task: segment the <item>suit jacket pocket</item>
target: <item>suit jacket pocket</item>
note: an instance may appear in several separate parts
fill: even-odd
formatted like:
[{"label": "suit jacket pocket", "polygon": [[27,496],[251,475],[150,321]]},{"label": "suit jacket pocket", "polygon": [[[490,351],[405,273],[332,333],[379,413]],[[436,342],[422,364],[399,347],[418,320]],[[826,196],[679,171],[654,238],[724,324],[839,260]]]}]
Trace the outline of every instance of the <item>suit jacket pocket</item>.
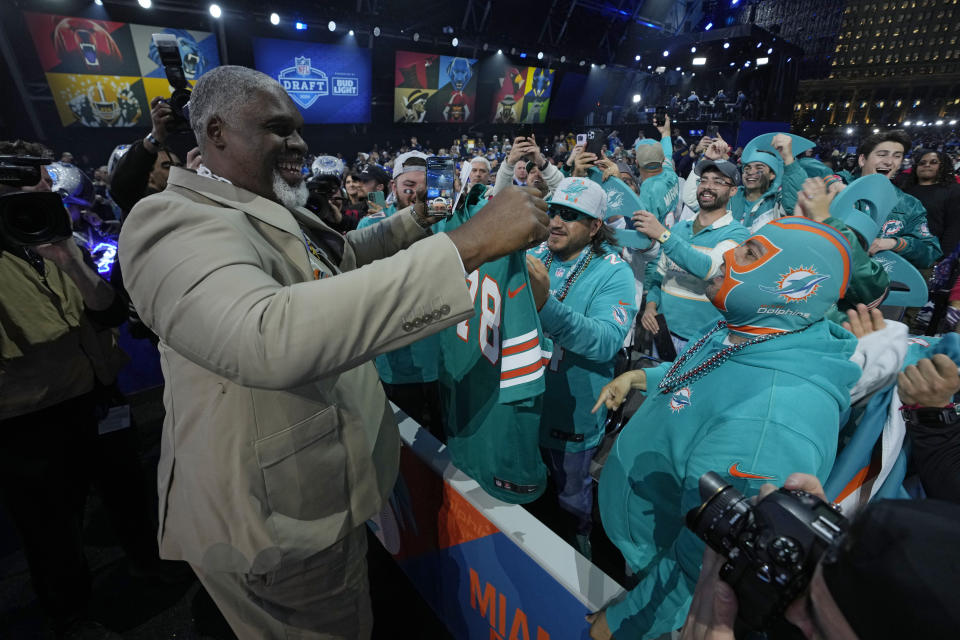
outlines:
[{"label": "suit jacket pocket", "polygon": [[281,432],[274,434],[255,443],[256,456],[263,475],[269,510],[297,520],[316,520],[347,510],[346,471],[346,450],[340,440],[339,431],[340,423],[336,408],[331,406]]}]

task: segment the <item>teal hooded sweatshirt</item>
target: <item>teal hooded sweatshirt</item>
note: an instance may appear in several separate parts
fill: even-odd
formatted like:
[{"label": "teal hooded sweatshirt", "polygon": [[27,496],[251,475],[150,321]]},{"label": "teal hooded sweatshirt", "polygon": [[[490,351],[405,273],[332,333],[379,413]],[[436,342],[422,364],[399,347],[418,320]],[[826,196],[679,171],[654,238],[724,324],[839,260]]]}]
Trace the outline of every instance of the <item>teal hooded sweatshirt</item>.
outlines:
[{"label": "teal hooded sweatshirt", "polygon": [[[642,579],[623,599],[605,609],[608,625],[616,638],[651,638],[683,626],[700,570],[704,543],[685,527],[685,513],[701,504],[697,481],[706,471],[716,471],[745,495],[757,494],[762,483],[781,484],[791,472],[810,473],[825,481],[832,467],[836,453],[840,416],[849,406],[849,390],[860,376],[860,368],[849,360],[856,346],[856,337],[834,323],[821,319],[802,331],[745,347],[701,378],[671,392],[660,393],[657,387],[672,363],[647,370],[647,399],[622,431],[609,456],[599,482],[599,504],[605,531]],[[725,348],[726,328],[715,333],[681,370],[685,371]]]}]

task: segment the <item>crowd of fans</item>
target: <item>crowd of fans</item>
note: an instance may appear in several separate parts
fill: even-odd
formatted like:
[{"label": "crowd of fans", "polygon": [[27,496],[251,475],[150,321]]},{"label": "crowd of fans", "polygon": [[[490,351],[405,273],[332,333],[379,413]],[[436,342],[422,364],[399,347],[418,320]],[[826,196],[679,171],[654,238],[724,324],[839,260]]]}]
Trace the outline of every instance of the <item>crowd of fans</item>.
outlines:
[{"label": "crowd of fans", "polygon": [[[588,559],[599,536],[610,537],[629,565],[627,598],[590,617],[591,638],[649,637],[682,627],[692,600],[686,638],[719,622],[731,609],[703,607],[712,594],[696,590],[702,547],[681,525],[684,512],[698,503],[694,484],[702,471],[726,472],[745,493],[758,493],[761,480],[785,481],[793,470],[815,475],[793,482],[870,516],[870,499],[907,496],[960,502],[960,432],[952,397],[960,388],[956,331],[960,322],[960,190],[956,137],[914,140],[902,129],[865,136],[850,154],[844,139],[824,138],[809,143],[781,132],[766,143],[735,148],[719,136],[687,141],[673,135],[669,119],[657,124],[659,139],[624,140],[612,130],[599,153],[590,153],[574,132],[520,135],[513,133],[384,144],[348,159],[331,149],[300,156],[279,174],[276,202],[301,204],[348,240],[422,203],[428,156],[452,156],[456,161],[456,190],[473,216],[529,186],[549,205],[549,238],[526,254],[527,280],[543,332],[555,341],[542,411],[540,450],[552,483],[544,498],[559,508],[550,524]],[[142,326],[112,256],[120,228],[141,202],[167,189],[171,173],[226,182],[206,165],[199,146],[182,159],[165,147],[172,114],[166,103],[154,101],[152,132],[116,149],[106,163],[84,174],[64,151],[32,189],[57,191],[70,213],[75,237],[39,247],[2,247],[3,304],[0,421],[9,437],[28,439],[11,448],[22,454],[56,438],[77,452],[104,446],[96,424],[117,402],[114,384],[120,358],[111,329],[127,321],[156,345],[155,327]],[[38,594],[58,633],[75,633],[84,619],[89,580],[81,548],[82,501],[89,473],[66,466],[37,483],[37,470],[64,464],[61,456],[3,466],[4,500],[22,532]],[[416,364],[437,354],[426,340],[378,356],[377,369],[388,397],[438,437],[445,438],[435,366]],[[940,543],[957,532],[956,508],[931,501],[924,536],[903,512],[871,526],[903,528],[908,551],[933,575],[937,554],[956,555]],[[889,253],[922,273],[930,283],[927,306],[907,316],[913,338],[885,301],[895,288],[883,257]],[[877,237],[868,237],[830,204],[845,189],[859,189],[860,200],[888,203]],[[868,473],[848,473],[841,465],[858,446],[868,463],[890,423],[905,405],[899,448]],[[905,613],[900,628],[925,629],[933,638],[958,621],[955,601],[941,595],[943,607]],[[125,532],[132,563],[141,573],[169,577],[153,546],[144,550],[144,517]],[[874,628],[828,566],[813,579],[824,582],[860,638]],[[744,110],[746,98],[719,93],[707,103],[694,94],[671,101],[669,111],[700,118],[708,108]],[[945,585],[905,583],[890,561],[868,575],[888,591],[919,589],[926,596]],[[38,304],[51,280],[66,303],[64,315],[9,312]],[[4,143],[0,154],[54,156],[50,150],[32,143]],[[725,593],[715,579],[719,563],[708,553],[700,588]],[[870,175],[886,176],[884,196],[863,186]],[[325,248],[304,230],[305,247],[319,260]],[[810,620],[794,610],[786,617],[803,630]],[[597,498],[594,463],[606,456]],[[36,482],[33,493],[11,497],[24,482]],[[73,492],[49,501],[61,483]],[[848,545],[840,555],[854,566],[854,553]],[[638,411],[634,389],[649,396]],[[294,128],[279,135],[302,144]],[[35,332],[24,336],[12,328],[19,323]],[[300,179],[308,194],[298,201]],[[116,504],[139,501],[126,494]]]}]

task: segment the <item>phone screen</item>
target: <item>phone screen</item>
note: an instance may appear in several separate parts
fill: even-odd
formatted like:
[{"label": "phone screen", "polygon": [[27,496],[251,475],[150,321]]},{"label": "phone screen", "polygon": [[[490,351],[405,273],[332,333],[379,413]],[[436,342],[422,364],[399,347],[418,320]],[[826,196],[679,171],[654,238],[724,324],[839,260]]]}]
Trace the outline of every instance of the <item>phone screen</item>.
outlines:
[{"label": "phone screen", "polygon": [[578,134],[576,137],[576,144],[579,145],[583,145],[585,146],[587,142],[587,135],[585,134]]},{"label": "phone screen", "polygon": [[718,137],[718,125],[709,125],[706,130],[706,136],[714,139]]},{"label": "phone screen", "polygon": [[449,217],[452,213],[454,195],[454,185],[455,169],[453,159],[449,157],[429,157],[427,161],[426,183],[427,211],[428,215],[441,215]]}]

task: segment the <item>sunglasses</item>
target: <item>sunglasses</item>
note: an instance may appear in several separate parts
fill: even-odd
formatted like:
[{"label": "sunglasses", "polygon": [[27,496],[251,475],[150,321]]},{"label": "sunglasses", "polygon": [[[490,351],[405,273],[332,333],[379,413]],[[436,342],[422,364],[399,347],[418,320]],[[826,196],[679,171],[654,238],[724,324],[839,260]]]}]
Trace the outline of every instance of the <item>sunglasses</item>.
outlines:
[{"label": "sunglasses", "polygon": [[552,218],[558,214],[563,222],[573,222],[580,219],[584,219],[590,217],[585,214],[570,208],[558,205],[549,206],[548,213],[548,217]]}]

